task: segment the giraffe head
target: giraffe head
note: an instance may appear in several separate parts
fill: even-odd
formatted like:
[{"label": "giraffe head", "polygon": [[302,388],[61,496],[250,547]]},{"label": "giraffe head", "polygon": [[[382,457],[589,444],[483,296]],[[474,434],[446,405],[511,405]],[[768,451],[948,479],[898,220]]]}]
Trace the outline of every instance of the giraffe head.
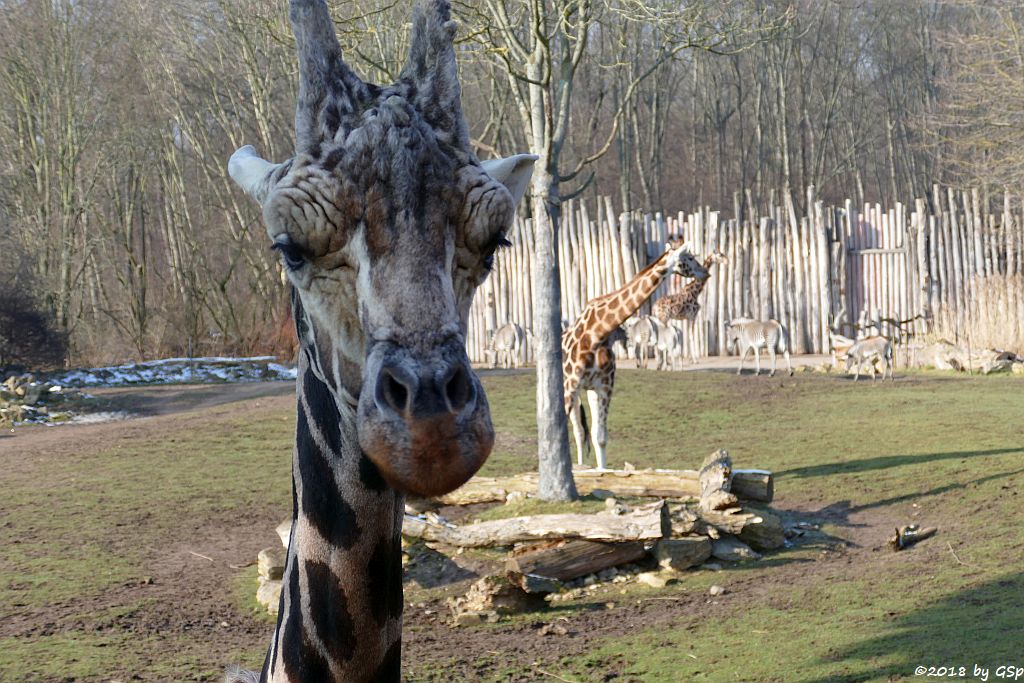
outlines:
[{"label": "giraffe head", "polygon": [[672,272],[683,277],[701,279],[708,277],[708,270],[697,258],[693,253],[689,244],[681,241],[666,243],[666,256],[667,262]]},{"label": "giraffe head", "polygon": [[296,117],[296,154],[278,165],[260,159],[250,146],[238,150],[229,161],[230,176],[261,205],[267,232],[292,285],[297,334],[311,371],[330,388],[343,420],[356,422],[359,445],[389,484],[400,491],[427,496],[455,489],[476,472],[489,454],[494,438],[487,400],[465,352],[466,323],[473,294],[488,273],[532,173],[533,156],[524,155],[480,164],[472,153],[460,102],[460,90],[452,41],[455,29],[447,0],[430,0],[416,6],[409,59],[396,83],[384,87],[363,82],[343,61],[332,22],[315,20],[327,16],[323,0],[292,0],[290,15],[298,47],[300,86]]}]

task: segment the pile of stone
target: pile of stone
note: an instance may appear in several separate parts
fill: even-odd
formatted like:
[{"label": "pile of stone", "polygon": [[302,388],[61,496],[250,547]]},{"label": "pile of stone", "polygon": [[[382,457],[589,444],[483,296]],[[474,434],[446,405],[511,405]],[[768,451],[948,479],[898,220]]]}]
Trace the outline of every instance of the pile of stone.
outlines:
[{"label": "pile of stone", "polygon": [[1024,376],[1024,358],[1013,352],[997,349],[967,349],[946,340],[939,340],[934,342],[917,344],[907,347],[909,362],[912,366],[985,374],[1011,374]]},{"label": "pile of stone", "polygon": [[257,602],[272,615],[278,614],[282,582],[286,560],[291,521],[286,519],[277,527],[277,533],[281,541],[281,545],[265,548],[258,553],[257,560],[257,579],[258,587],[256,595]]},{"label": "pile of stone", "polygon": [[50,382],[38,381],[32,373],[8,376],[0,385],[0,428],[9,428],[19,424],[54,422],[65,421],[71,418],[71,409],[80,403],[85,397],[81,392]]}]

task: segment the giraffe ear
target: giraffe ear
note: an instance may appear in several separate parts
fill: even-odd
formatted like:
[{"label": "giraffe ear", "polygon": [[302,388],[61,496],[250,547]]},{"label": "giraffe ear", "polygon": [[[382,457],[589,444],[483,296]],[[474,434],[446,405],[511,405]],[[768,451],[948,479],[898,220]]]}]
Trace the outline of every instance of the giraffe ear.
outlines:
[{"label": "giraffe ear", "polygon": [[532,154],[520,154],[509,157],[482,161],[481,165],[484,171],[490,176],[504,185],[512,195],[514,205],[518,205],[528,188],[532,175],[534,163],[540,157]]},{"label": "giraffe ear", "polygon": [[228,171],[231,178],[249,195],[261,204],[290,166],[289,162],[273,164],[259,157],[252,145],[245,145],[232,154],[228,163]]}]

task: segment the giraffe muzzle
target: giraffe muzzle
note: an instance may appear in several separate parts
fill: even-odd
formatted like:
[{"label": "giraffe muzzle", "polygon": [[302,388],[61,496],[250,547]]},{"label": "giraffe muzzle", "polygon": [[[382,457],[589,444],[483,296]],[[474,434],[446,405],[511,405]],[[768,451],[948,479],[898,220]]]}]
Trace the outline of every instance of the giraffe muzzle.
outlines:
[{"label": "giraffe muzzle", "polygon": [[478,379],[472,371],[461,339],[452,339],[434,348],[419,352],[390,342],[375,343],[369,350],[364,371],[364,384],[372,390],[362,392],[358,410],[358,432],[360,445],[391,486],[403,492],[421,496],[435,496],[451,491],[464,483],[482,466],[493,446],[494,434],[486,397]]}]

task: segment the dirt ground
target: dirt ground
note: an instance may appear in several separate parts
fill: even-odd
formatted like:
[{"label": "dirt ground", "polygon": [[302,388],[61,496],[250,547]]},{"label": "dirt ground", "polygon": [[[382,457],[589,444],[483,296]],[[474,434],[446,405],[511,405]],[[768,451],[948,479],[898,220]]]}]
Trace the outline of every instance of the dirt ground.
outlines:
[{"label": "dirt ground", "polygon": [[[243,516],[211,516],[188,529],[166,529],[145,559],[145,574],[138,580],[97,597],[67,599],[42,612],[12,606],[1,608],[0,637],[24,637],[98,630],[147,635],[186,649],[199,662],[217,662],[232,653],[258,651],[268,640],[272,627],[266,620],[239,610],[237,591],[232,589],[260,549],[268,545],[268,533],[280,520],[266,510],[255,509]],[[405,657],[412,680],[472,680],[529,662],[536,674],[520,674],[507,680],[555,680],[543,673],[546,664],[587,651],[595,641],[662,625],[678,625],[698,616],[704,620],[770,601],[777,588],[798,584],[808,572],[803,562],[768,563],[752,577],[730,579],[728,593],[712,600],[703,592],[678,592],[668,599],[606,596],[581,609],[487,628],[452,629],[448,624],[448,610],[440,599],[406,605]],[[174,432],[182,415],[191,411],[189,429],[201,429],[205,421],[216,422],[227,411],[241,419],[263,415],[268,405],[285,409],[295,401],[291,383],[156,387],[94,391],[113,409],[130,411],[144,417],[124,421],[54,428],[28,427],[0,437],[0,467],[7,471],[80,457],[128,435],[160,436]],[[901,555],[878,551],[892,526],[887,509],[877,507],[850,514],[847,510],[822,509],[780,491],[774,505],[794,519],[838,523],[848,531],[844,540],[815,537],[815,579],[840,581],[904,561]],[[468,561],[459,567],[440,557],[415,564],[407,580],[427,586],[449,583],[453,592],[465,589],[483,567]],[[540,626],[553,619],[565,619],[566,635],[543,635]],[[119,669],[115,662],[110,672],[127,680],[158,680]],[[113,553],[124,540],[118,529],[112,528],[107,542]],[[614,662],[608,662],[603,680],[622,680]],[[128,613],[117,613],[117,605],[142,605]],[[75,543],[72,537],[52,540],[58,545]],[[921,553],[941,553],[937,544]],[[940,526],[951,520],[931,519]]]}]

